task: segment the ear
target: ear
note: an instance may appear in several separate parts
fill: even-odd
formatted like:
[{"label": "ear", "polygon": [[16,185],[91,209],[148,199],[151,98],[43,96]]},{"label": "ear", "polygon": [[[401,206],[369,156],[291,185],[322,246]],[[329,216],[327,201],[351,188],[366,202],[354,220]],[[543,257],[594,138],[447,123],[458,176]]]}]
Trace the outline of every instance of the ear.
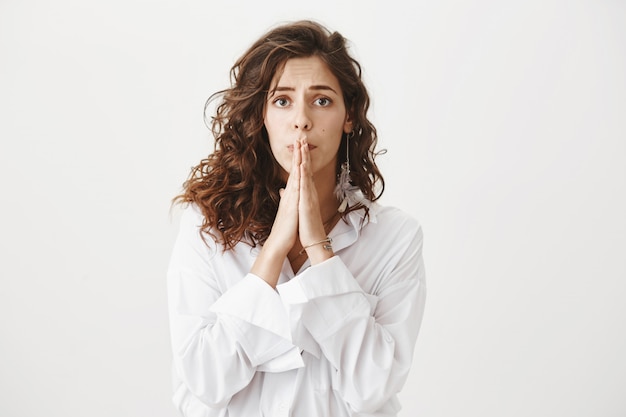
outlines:
[{"label": "ear", "polygon": [[348,111],[346,114],[346,117],[343,128],[344,133],[349,133],[353,131],[353,123],[351,115]]}]

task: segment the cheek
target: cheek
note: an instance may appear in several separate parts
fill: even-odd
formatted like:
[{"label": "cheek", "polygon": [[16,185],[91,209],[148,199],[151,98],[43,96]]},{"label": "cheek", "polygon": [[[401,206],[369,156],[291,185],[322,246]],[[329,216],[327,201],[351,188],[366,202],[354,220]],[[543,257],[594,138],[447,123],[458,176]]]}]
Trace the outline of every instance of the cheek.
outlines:
[{"label": "cheek", "polygon": [[274,162],[278,164],[285,171],[289,172],[291,165],[292,156],[290,152],[283,146],[278,144],[279,143],[273,142],[270,138],[270,147],[272,155]]},{"label": "cheek", "polygon": [[269,109],[265,111],[264,124],[267,130],[274,132],[278,131],[282,123],[281,122],[280,112],[277,112],[273,109]]},{"label": "cheek", "polygon": [[272,126],[273,126],[270,119],[266,116],[264,122],[265,131],[266,131],[271,151],[275,158],[276,158],[276,153],[279,147],[278,142],[274,139],[278,136]]}]

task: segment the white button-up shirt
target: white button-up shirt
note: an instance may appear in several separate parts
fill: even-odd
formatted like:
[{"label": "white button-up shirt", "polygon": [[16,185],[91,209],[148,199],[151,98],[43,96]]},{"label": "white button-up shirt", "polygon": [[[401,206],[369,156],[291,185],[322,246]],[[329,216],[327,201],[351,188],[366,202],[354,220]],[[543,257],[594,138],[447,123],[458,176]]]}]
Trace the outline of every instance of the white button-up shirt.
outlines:
[{"label": "white button-up shirt", "polygon": [[311,267],[308,261],[295,273],[286,259],[276,289],[249,272],[260,249],[241,243],[233,250],[224,252],[207,234],[204,240],[199,232],[203,214],[192,204],[181,215],[179,235],[174,247],[168,272],[168,288],[171,335],[173,353],[174,403],[184,417],[209,417],[292,416],[299,417],[396,416],[401,407],[396,395],[402,388],[411,367],[414,348],[424,309],[426,290],[422,251],[422,230],[417,221],[398,209],[371,204],[369,220],[363,221],[363,210],[349,213],[347,222],[339,221],[330,234],[335,257]]}]

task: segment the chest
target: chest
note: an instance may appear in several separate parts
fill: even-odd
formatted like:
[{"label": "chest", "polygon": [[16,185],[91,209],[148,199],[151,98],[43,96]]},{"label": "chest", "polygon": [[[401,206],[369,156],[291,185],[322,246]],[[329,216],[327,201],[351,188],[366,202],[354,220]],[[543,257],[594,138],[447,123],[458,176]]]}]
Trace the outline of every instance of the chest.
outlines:
[{"label": "chest", "polygon": [[[358,242],[350,246],[337,248],[334,255],[339,257],[348,268],[363,290],[370,294],[375,294],[388,272],[388,263],[384,258],[384,252],[361,242]],[[223,293],[236,284],[248,274],[261,248],[248,248],[239,248],[235,251],[225,253],[212,261],[215,271],[216,283],[219,289]],[[309,263],[305,253],[302,257],[286,258],[280,271],[279,284],[289,281],[296,275],[309,268]]]}]

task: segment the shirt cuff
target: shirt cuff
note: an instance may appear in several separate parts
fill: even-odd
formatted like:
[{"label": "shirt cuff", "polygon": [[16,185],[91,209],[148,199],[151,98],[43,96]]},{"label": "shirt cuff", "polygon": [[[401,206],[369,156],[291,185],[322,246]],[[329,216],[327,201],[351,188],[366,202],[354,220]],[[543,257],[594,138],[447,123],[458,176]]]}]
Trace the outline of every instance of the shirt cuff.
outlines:
[{"label": "shirt cuff", "polygon": [[334,333],[355,315],[371,315],[370,300],[340,258],[336,256],[330,259],[311,267],[301,274],[293,278],[288,282],[277,286],[280,295],[287,308],[291,311],[299,304],[307,304],[306,308],[308,313],[302,313],[302,322],[307,329],[318,342]]},{"label": "shirt cuff", "polygon": [[278,285],[277,289],[283,301],[288,304],[295,304],[304,303],[316,298],[332,296],[348,293],[364,293],[362,289],[345,265],[337,255],[327,260],[311,267],[298,276],[285,283]]},{"label": "shirt cuff", "polygon": [[301,355],[301,351],[299,347],[293,346],[290,350],[265,362],[258,367],[256,371],[275,373],[283,372],[298,368],[304,367],[305,365]]},{"label": "shirt cuff", "polygon": [[[291,334],[287,312],[278,293],[271,288],[267,283],[257,276],[252,274],[247,274],[244,278],[228,290],[211,306],[210,310],[220,316],[224,316],[225,320],[234,324],[238,327],[246,340],[241,340],[242,344],[254,363],[258,365],[264,363],[293,349]],[[292,362],[292,368],[300,365]]]}]

